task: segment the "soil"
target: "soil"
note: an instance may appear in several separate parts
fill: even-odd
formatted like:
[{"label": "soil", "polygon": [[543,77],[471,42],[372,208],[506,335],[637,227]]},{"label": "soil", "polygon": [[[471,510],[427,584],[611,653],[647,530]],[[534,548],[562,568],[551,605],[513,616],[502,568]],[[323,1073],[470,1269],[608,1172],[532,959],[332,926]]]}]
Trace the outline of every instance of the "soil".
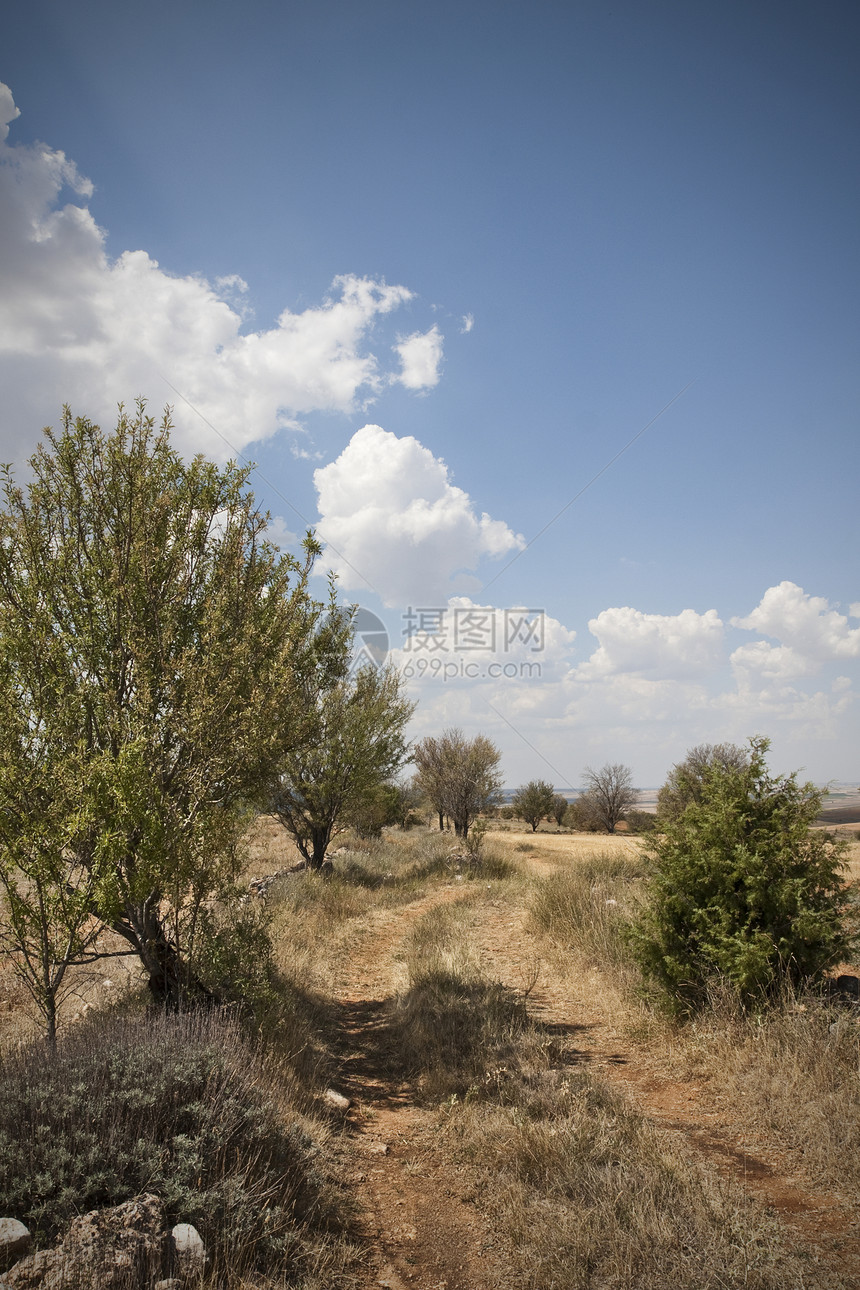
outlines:
[{"label": "soil", "polygon": [[[338,993],[343,1037],[338,1090],[352,1101],[344,1125],[362,1162],[352,1179],[364,1216],[364,1233],[370,1254],[361,1286],[422,1290],[494,1290],[507,1284],[503,1250],[494,1238],[491,1218],[475,1202],[474,1183],[466,1171],[454,1171],[436,1135],[437,1114],[421,1104],[419,1089],[391,1064],[393,1048],[387,1032],[390,1001],[406,983],[400,953],[412,924],[433,905],[462,898],[463,886],[454,883],[399,910],[377,913],[344,965]],[[812,1247],[817,1259],[860,1287],[860,1239],[854,1235],[857,1208],[844,1197],[810,1185],[791,1149],[746,1134],[710,1084],[682,1077],[613,1023],[612,1008],[604,1006],[605,984],[597,972],[581,980],[575,992],[559,987],[557,975],[538,959],[524,909],[492,898],[475,906],[475,932],[487,975],[527,995],[530,1013],[573,1043],[572,1061],[586,1062],[625,1093],[658,1128],[679,1136],[687,1150],[738,1181],[751,1199],[772,1209],[784,1223],[787,1243]],[[527,866],[541,876],[556,866],[556,855],[575,849],[570,838],[542,838],[526,856]]]}]

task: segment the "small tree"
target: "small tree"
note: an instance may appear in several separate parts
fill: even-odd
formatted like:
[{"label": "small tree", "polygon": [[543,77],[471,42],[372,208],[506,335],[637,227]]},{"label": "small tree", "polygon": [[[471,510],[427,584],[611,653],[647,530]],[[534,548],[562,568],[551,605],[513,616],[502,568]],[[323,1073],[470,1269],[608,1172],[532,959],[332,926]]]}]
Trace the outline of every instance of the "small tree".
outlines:
[{"label": "small tree", "polygon": [[415,779],[416,786],[432,803],[439,817],[441,830],[445,815],[454,822],[456,836],[466,839],[471,821],[485,808],[497,803],[502,782],[498,769],[501,758],[500,750],[486,736],[478,735],[469,741],[458,728],[445,730],[440,738],[427,737],[413,748],[413,759],[417,768]]},{"label": "small tree", "polygon": [[691,801],[701,799],[706,774],[713,766],[741,769],[749,763],[749,753],[747,749],[731,743],[698,745],[689,750],[683,761],[674,765],[658,794],[657,811],[661,821],[677,819]]},{"label": "small tree", "polygon": [[296,700],[311,635],[321,609],[308,595],[307,578],[317,546],[309,540],[303,566],[265,541],[266,522],[246,488],[248,471],[183,459],[172,449],[168,416],[157,430],[141,401],[134,416],[122,412],[112,435],[66,411],[60,434],[49,430],[33,458],[26,492],[5,472],[0,531],[0,876],[5,893],[7,943],[52,1028],[56,1001],[70,963],[93,952],[98,925],[111,927],[141,959],[155,997],[172,1004],[206,992],[191,964],[202,908],[230,888],[238,869],[237,841],[296,722]]},{"label": "small tree", "polygon": [[822,794],[810,784],[799,785],[795,774],[776,778],[768,772],[765,757],[770,742],[755,737],[743,762],[714,760],[703,773],[698,795],[647,844],[655,868],[650,883],[650,900],[633,932],[635,949],[645,973],[664,993],[674,1009],[684,1012],[702,1004],[710,977],[719,974],[731,981],[745,1000],[777,993],[783,980],[796,985],[813,980],[851,953],[852,939],[845,926],[846,888],[843,875],[845,844],[810,827],[821,808]]},{"label": "small tree", "polygon": [[520,787],[513,796],[512,803],[517,815],[531,825],[533,833],[537,828],[538,824],[552,813],[554,798],[553,786],[545,781],[537,780]]},{"label": "small tree", "polygon": [[569,805],[568,800],[563,796],[559,794],[553,794],[552,803],[550,814],[560,828],[563,825]]},{"label": "small tree", "polygon": [[626,810],[638,802],[638,793],[632,782],[632,771],[626,765],[608,763],[598,770],[587,767],[584,773],[584,789],[577,801],[578,808],[585,816],[590,816],[597,825],[606,829],[608,833],[613,834]]},{"label": "small tree", "polygon": [[326,648],[322,667],[315,675],[315,682],[306,689],[306,708],[301,737],[285,752],[272,796],[272,810],[295,839],[298,848],[311,868],[320,869],[336,827],[356,816],[367,823],[372,832],[377,829],[376,807],[384,807],[384,782],[399,770],[406,758],[405,727],[416,706],[404,698],[402,677],[395,669],[366,666],[352,676],[331,676]]}]

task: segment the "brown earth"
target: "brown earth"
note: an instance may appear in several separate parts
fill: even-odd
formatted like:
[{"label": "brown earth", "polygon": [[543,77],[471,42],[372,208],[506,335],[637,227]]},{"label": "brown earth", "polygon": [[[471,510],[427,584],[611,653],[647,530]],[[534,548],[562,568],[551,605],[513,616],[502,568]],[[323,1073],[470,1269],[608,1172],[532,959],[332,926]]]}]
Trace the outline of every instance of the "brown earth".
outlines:
[{"label": "brown earth", "polygon": [[[417,1088],[392,1067],[386,1028],[391,999],[406,985],[400,953],[415,920],[436,904],[460,899],[464,888],[453,883],[398,911],[381,911],[371,919],[344,966],[338,992],[342,1016],[341,1090],[353,1100],[344,1125],[363,1161],[352,1180],[365,1215],[363,1234],[371,1251],[362,1286],[402,1290],[488,1290],[506,1285],[503,1250],[494,1237],[491,1219],[476,1202],[474,1181],[466,1170],[453,1170],[436,1135],[436,1113],[421,1106]],[[623,1090],[649,1120],[682,1141],[685,1149],[740,1183],[749,1198],[774,1210],[784,1223],[787,1242],[810,1247],[823,1264],[860,1283],[860,1240],[854,1233],[857,1209],[845,1197],[817,1188],[804,1179],[799,1158],[790,1148],[746,1133],[711,1084],[672,1071],[671,1058],[654,1054],[625,1034],[606,1002],[606,983],[595,970],[572,987],[560,985],[556,974],[539,958],[524,908],[492,899],[474,906],[474,931],[487,976],[523,993],[531,987],[527,1004],[534,1018],[573,1044],[572,1061],[588,1063],[602,1077]],[[561,858],[592,847],[595,839],[545,835],[526,856],[527,867],[537,876],[550,872]],[[630,847],[629,840],[602,839],[614,848]]]}]

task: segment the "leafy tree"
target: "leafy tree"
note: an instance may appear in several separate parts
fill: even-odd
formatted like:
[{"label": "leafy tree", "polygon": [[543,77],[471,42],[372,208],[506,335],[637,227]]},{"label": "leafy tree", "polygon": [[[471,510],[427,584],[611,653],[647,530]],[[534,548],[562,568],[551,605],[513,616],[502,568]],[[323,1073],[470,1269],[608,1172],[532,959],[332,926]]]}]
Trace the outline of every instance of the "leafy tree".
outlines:
[{"label": "leafy tree", "polygon": [[404,763],[408,749],[403,731],[416,706],[404,697],[402,676],[393,668],[364,667],[352,676],[333,676],[329,667],[329,649],[325,648],[320,669],[311,673],[305,688],[305,716],[302,736],[286,752],[281,761],[272,799],[272,809],[294,838],[299,849],[311,868],[320,869],[336,827],[356,817],[372,818],[374,804],[382,806],[387,781]]},{"label": "leafy tree", "polygon": [[512,799],[512,803],[517,815],[531,825],[533,833],[542,819],[551,815],[555,796],[552,785],[544,780],[531,781],[517,790]]},{"label": "leafy tree", "polygon": [[700,800],[706,773],[714,766],[739,769],[748,764],[749,756],[747,749],[731,743],[697,745],[689,750],[683,761],[674,765],[658,794],[657,809],[661,821],[677,818],[692,800]]},{"label": "leafy tree", "polygon": [[570,803],[564,817],[565,826],[577,832],[590,832],[595,833],[599,830],[600,826],[595,817],[588,808],[588,804],[584,800],[582,795],[574,801]]},{"label": "leafy tree", "polygon": [[[57,993],[69,963],[96,952],[94,931],[108,925],[139,955],[156,998],[173,1004],[205,991],[190,965],[201,909],[228,889],[237,874],[237,845],[251,806],[261,798],[298,718],[299,683],[321,607],[308,595],[307,578],[317,547],[309,538],[303,565],[265,542],[266,522],[246,488],[248,470],[183,459],[171,446],[168,414],[157,429],[140,401],[133,416],[123,410],[111,435],[65,409],[61,433],[49,431],[31,461],[31,481],[23,491],[4,473],[0,536],[0,868],[14,960],[36,996],[52,1029]],[[40,957],[30,948],[41,937]]]},{"label": "leafy tree", "polygon": [[644,971],[679,1012],[697,1007],[704,999],[709,977],[719,973],[734,984],[742,998],[755,999],[777,992],[785,979],[797,985],[810,981],[850,954],[852,941],[845,924],[846,888],[843,875],[845,843],[810,827],[821,808],[822,794],[810,784],[798,784],[796,774],[776,778],[769,773],[765,758],[770,742],[754,737],[744,761],[713,759],[703,773],[699,791],[677,817],[664,822],[662,833],[654,833],[647,849],[654,863],[649,902],[634,931],[634,944]]},{"label": "leafy tree", "polygon": [[598,770],[587,767],[584,773],[584,789],[577,801],[577,805],[582,813],[612,835],[626,810],[638,801],[638,793],[632,782],[632,771],[623,764],[607,764]]},{"label": "leafy tree", "polygon": [[498,769],[501,758],[500,750],[486,737],[479,734],[469,741],[458,728],[450,728],[439,737],[428,737],[418,743],[413,750],[413,759],[417,768],[415,779],[416,786],[432,803],[439,816],[441,830],[445,815],[453,819],[456,836],[466,839],[471,821],[483,810],[497,803],[502,782]]},{"label": "leafy tree", "polygon": [[552,805],[550,814],[558,826],[562,827],[569,805],[568,800],[560,794],[554,794],[552,800]]}]

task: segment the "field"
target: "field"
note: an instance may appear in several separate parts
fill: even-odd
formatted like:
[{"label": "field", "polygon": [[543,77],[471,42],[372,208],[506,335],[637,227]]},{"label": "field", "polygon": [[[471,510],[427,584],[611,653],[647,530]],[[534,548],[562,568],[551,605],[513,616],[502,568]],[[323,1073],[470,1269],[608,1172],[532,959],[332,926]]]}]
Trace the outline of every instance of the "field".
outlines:
[{"label": "field", "polygon": [[[282,1265],[221,1264],[218,1276],[236,1290],[267,1290],[279,1286],[453,1290],[627,1287],[759,1287],[819,1290],[860,1284],[860,1244],[853,1221],[860,1198],[860,1035],[853,1010],[807,999],[789,1001],[766,1019],[746,1017],[720,994],[696,1026],[675,1026],[642,1000],[619,928],[641,897],[642,862],[637,838],[507,830],[488,833],[479,864],[457,856],[453,838],[418,828],[375,843],[345,842],[330,879],[299,873],[278,879],[265,902],[275,945],[277,997],[259,1023],[264,1052],[259,1077],[292,1130],[313,1141],[328,1218],[300,1215]],[[140,981],[121,963],[81,982],[66,1008],[66,1031],[140,1008]],[[249,838],[248,879],[279,872],[296,860],[276,823],[264,817]],[[0,977],[0,1022],[7,1052],[28,1037],[24,999]],[[851,870],[860,875],[860,842],[852,841]],[[328,1088],[348,1099],[348,1108],[324,1097]]]}]

